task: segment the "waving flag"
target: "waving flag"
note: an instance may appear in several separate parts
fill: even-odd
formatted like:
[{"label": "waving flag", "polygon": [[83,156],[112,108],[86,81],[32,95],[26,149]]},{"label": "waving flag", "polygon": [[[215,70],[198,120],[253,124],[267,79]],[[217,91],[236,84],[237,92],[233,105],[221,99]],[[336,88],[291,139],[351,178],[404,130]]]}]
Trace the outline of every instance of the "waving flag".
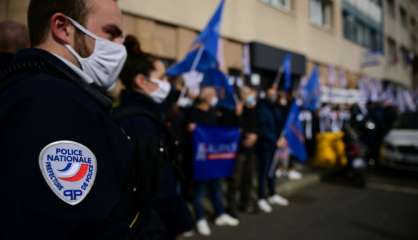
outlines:
[{"label": "waving flag", "polygon": [[380,97],[380,101],[384,102],[384,103],[392,105],[395,104],[396,100],[395,99],[394,90],[393,86],[389,85],[390,86],[387,86],[383,93],[382,93]]},{"label": "waving flag", "polygon": [[406,90],[403,90],[403,96],[406,108],[407,111],[414,112],[417,110],[417,107],[415,103],[412,95],[410,91]]},{"label": "waving flag", "polygon": [[212,58],[210,54],[202,48],[196,49],[188,53],[184,59],[180,62],[172,66],[168,69],[166,74],[169,76],[178,76],[184,73],[195,71],[204,72],[208,70],[208,69],[212,69],[217,68],[218,64],[216,59]]},{"label": "waving flag", "polygon": [[284,79],[284,90],[287,92],[291,89],[292,85],[291,68],[292,57],[290,53],[286,55],[283,61],[283,66],[282,64],[283,69]]},{"label": "waving flag", "polygon": [[319,70],[318,66],[315,66],[312,71],[310,76],[307,82],[302,91],[303,103],[304,101],[303,106],[313,111],[314,111],[318,108],[320,104],[321,90],[319,76]]},{"label": "waving flag", "polygon": [[198,35],[193,44],[194,48],[191,52],[188,53],[184,59],[175,65],[171,66],[167,71],[167,75],[172,76],[177,76],[182,74],[188,72],[196,70],[202,72],[204,72],[210,69],[218,68],[219,63],[218,60],[219,47],[220,35],[220,27],[224,6],[224,0],[221,1],[214,14],[203,31]]},{"label": "waving flag", "polygon": [[403,95],[402,91],[400,87],[398,87],[396,93],[396,104],[400,112],[404,113],[407,109],[406,103],[404,98]]},{"label": "waving flag", "polygon": [[285,127],[284,131],[284,135],[287,141],[291,154],[298,158],[301,161],[307,161],[307,155],[305,147],[305,142],[303,129],[299,117],[299,107],[294,100],[292,104],[291,108]]},{"label": "waving flag", "polygon": [[250,46],[247,44],[246,44],[243,49],[243,60],[242,58],[243,64],[243,72],[244,74],[250,76],[252,72],[251,69],[251,63],[250,50]]}]

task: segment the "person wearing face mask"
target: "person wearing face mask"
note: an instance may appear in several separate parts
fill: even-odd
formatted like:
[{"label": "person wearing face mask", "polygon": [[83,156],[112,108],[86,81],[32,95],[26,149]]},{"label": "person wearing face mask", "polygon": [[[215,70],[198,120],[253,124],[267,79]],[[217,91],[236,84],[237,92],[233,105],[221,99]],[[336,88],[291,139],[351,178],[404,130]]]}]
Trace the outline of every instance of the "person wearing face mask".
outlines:
[{"label": "person wearing face mask", "polygon": [[256,165],[256,156],[255,148],[258,136],[257,133],[257,117],[256,113],[257,97],[257,91],[248,86],[245,86],[240,89],[240,96],[244,103],[242,113],[239,119],[239,124],[242,134],[242,138],[236,163],[234,174],[228,183],[228,194],[227,198],[228,202],[228,209],[232,209],[236,208],[244,212],[251,213],[257,213],[258,208],[257,208],[255,199],[252,198],[252,186]]},{"label": "person wearing face mask", "polygon": [[[238,220],[225,213],[225,210],[223,202],[223,195],[221,187],[221,179],[213,179],[206,181],[200,181],[192,180],[191,198],[195,214],[196,226],[198,233],[204,236],[208,236],[211,235],[211,230],[207,221],[204,215],[203,200],[208,189],[210,195],[210,200],[212,204],[216,218],[214,223],[219,226],[236,226],[240,223]],[[214,87],[204,82],[201,85],[200,93],[194,105],[187,113],[186,119],[188,120],[187,125],[188,137],[186,145],[190,147],[186,150],[187,167],[188,165],[187,175],[193,180],[193,145],[192,141],[193,133],[198,125],[215,126],[219,125],[219,119],[215,108],[218,102],[217,92]]]},{"label": "person wearing face mask", "polygon": [[[257,107],[258,133],[257,147],[258,165],[258,206],[261,211],[268,213],[272,212],[272,208],[271,205],[277,205],[288,206],[288,201],[276,193],[276,177],[272,169],[274,154],[277,148],[281,145],[279,140],[281,135],[280,122],[285,121],[285,116],[282,115],[277,105],[278,95],[277,84],[273,83],[266,88],[266,98],[260,101]],[[268,194],[265,187],[267,181],[268,188]]]},{"label": "person wearing face mask", "polygon": [[140,54],[130,51],[127,61],[119,77],[126,88],[122,93],[120,106],[115,110],[114,115],[130,139],[134,147],[134,167],[131,175],[135,199],[132,205],[132,213],[135,217],[141,233],[140,239],[175,239],[179,235],[192,229],[193,222],[185,201],[181,198],[178,189],[177,173],[174,164],[178,162],[174,159],[178,151],[176,140],[165,124],[164,108],[163,104],[171,92],[171,84],[166,80],[160,80],[164,77],[159,68],[160,60],[155,60],[144,54]]},{"label": "person wearing face mask", "polygon": [[105,94],[113,86],[126,58],[126,51],[122,43],[122,14],[115,0],[31,0],[28,9],[28,27],[32,48],[22,50],[16,55],[13,67],[1,73],[3,82],[0,88],[0,132],[0,149],[6,169],[0,178],[2,182],[8,182],[0,204],[3,219],[7,219],[0,229],[0,239],[39,239],[50,240],[59,238],[63,240],[74,239],[86,240],[101,239],[127,239],[132,236],[132,231],[129,227],[130,221],[126,207],[128,200],[126,178],[132,150],[128,140],[111,116],[111,99]]},{"label": "person wearing face mask", "polygon": [[[290,180],[298,180],[302,178],[302,174],[294,168],[294,159],[292,155],[288,157],[279,157],[277,162],[277,169],[275,173],[277,178],[279,178],[283,176],[287,176]],[[279,97],[277,102],[279,111],[281,116],[278,126],[280,132],[284,132],[283,131],[290,109],[290,104],[292,97],[292,95],[284,91],[279,91]],[[283,147],[279,147],[279,152],[284,152],[288,151],[288,147],[285,138],[281,140]],[[287,154],[279,154],[277,155],[289,155]]]}]

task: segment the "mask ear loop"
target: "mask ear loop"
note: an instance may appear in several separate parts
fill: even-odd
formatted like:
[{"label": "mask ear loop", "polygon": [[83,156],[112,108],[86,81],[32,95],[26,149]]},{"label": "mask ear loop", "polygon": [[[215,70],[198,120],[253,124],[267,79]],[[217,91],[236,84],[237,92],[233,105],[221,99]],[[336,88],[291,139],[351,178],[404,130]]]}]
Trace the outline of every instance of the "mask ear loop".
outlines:
[{"label": "mask ear loop", "polygon": [[96,40],[102,38],[100,38],[90,31],[88,30],[83,26],[76,21],[69,17],[66,17],[74,26],[85,34],[92,38]]},{"label": "mask ear loop", "polygon": [[[98,37],[94,34],[88,30],[76,21],[71,18],[67,16],[66,17],[71,23],[76,28],[81,31],[88,36],[96,40],[97,42]],[[87,59],[90,57],[86,57],[86,58],[80,56],[71,46],[67,45],[66,44],[66,48],[78,59],[79,63],[81,59]]]}]

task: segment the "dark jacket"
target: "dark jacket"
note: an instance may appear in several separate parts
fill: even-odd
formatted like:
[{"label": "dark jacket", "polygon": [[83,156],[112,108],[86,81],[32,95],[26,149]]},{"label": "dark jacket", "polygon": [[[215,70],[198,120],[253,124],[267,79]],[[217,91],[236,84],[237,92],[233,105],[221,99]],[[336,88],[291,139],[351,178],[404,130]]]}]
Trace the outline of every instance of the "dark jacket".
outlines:
[{"label": "dark jacket", "polygon": [[262,100],[258,103],[257,108],[258,134],[258,140],[257,145],[260,150],[267,150],[272,151],[276,148],[276,144],[281,134],[280,130],[281,122],[284,121],[279,109],[277,105],[266,100]]},{"label": "dark jacket", "polygon": [[203,111],[194,106],[185,110],[185,123],[186,131],[183,150],[184,159],[182,167],[185,172],[185,182],[183,187],[184,195],[189,199],[192,195],[194,179],[193,156],[194,152],[193,147],[193,133],[189,132],[188,125],[192,123],[199,125],[211,126],[215,126],[219,123],[219,119],[215,109],[211,109],[208,111]]},{"label": "dark jacket", "polygon": [[[116,116],[125,109],[135,109],[136,113],[130,115],[119,120],[122,127],[131,139],[135,149],[135,161],[139,170],[136,183],[139,196],[137,210],[141,215],[139,219],[140,224],[148,224],[150,215],[154,210],[158,213],[162,226],[168,233],[170,239],[174,239],[176,235],[189,230],[193,227],[191,217],[185,202],[181,199],[177,189],[178,186],[174,166],[172,163],[176,154],[175,140],[166,127],[163,122],[163,114],[161,106],[148,97],[140,93],[131,91],[124,91],[122,94],[120,107],[115,111]],[[153,220],[158,226],[158,221],[154,215]]]},{"label": "dark jacket", "polygon": [[14,54],[10,53],[2,52],[0,52],[0,72],[3,69],[7,68],[12,62],[14,58]]},{"label": "dark jacket", "polygon": [[233,110],[228,109],[228,108],[221,107],[217,109],[218,121],[218,122],[220,126],[229,127],[239,127],[240,123],[240,116],[237,115],[235,109]]},{"label": "dark jacket", "polygon": [[[129,232],[126,205],[126,178],[131,149],[126,137],[112,119],[109,112],[111,101],[95,88],[86,84],[65,64],[50,53],[37,49],[28,49],[20,52],[15,59],[25,67],[30,65],[35,68],[11,75],[10,84],[0,92],[0,149],[5,174],[1,174],[0,179],[2,183],[9,183],[5,186],[7,193],[1,197],[0,210],[5,223],[0,229],[0,239],[42,239],[46,240],[59,238],[64,239],[125,239]],[[74,206],[65,203],[55,195],[42,176],[38,160],[41,150],[50,143],[62,140],[76,141],[91,149],[97,159],[97,175],[91,191],[82,202]]]},{"label": "dark jacket", "polygon": [[[240,128],[242,132],[242,141],[244,141],[247,134],[251,134],[252,133],[257,134],[258,132],[257,113],[256,108],[249,108],[245,106],[243,110],[242,114],[240,118]],[[245,147],[242,143],[241,145],[241,151],[245,151],[254,149],[255,146],[250,148]]]}]

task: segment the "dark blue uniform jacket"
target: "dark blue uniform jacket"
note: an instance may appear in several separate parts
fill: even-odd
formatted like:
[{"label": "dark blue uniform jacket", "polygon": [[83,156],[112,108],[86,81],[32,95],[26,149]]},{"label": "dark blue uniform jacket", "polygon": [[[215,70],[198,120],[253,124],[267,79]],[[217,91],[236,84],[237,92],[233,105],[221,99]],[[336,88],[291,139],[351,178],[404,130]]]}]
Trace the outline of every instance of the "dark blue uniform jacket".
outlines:
[{"label": "dark blue uniform jacket", "polygon": [[[2,220],[0,239],[40,239],[44,240],[55,239],[89,239],[125,239],[129,231],[129,224],[125,209],[125,178],[131,154],[131,148],[127,139],[120,129],[111,119],[105,97],[98,91],[82,82],[75,73],[56,57],[40,49],[26,49],[17,54],[17,62],[43,62],[54,74],[44,70],[23,72],[12,76],[12,83],[4,90],[0,92],[0,148],[2,167],[1,182],[6,191],[1,197],[0,211]],[[82,202],[75,206],[70,206],[59,199],[48,186],[41,173],[38,161],[39,154],[46,145],[59,140],[68,140],[78,142],[90,148],[97,158],[98,169],[95,182],[90,192]]]}]

